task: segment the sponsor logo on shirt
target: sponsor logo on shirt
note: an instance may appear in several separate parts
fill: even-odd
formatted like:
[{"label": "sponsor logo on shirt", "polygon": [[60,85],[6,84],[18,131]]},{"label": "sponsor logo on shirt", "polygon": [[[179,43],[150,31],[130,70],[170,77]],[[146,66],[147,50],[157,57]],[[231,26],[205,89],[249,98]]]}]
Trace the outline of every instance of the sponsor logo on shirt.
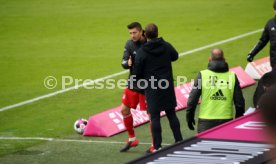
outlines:
[{"label": "sponsor logo on shirt", "polygon": [[221,89],[220,88],[217,92],[210,97],[211,100],[223,100],[224,101],[228,99],[224,96],[224,95]]}]

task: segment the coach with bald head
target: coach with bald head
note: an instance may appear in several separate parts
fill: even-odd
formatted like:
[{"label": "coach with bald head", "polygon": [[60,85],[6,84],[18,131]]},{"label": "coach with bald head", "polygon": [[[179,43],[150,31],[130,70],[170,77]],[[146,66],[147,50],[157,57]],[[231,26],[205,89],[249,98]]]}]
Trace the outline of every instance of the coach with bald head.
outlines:
[{"label": "coach with bald head", "polygon": [[[194,82],[192,90],[190,93],[188,101],[188,107],[186,111],[186,117],[188,126],[190,130],[194,130],[195,120],[195,112],[198,102],[201,96],[201,101],[198,118],[198,129],[197,129],[199,133],[206,130],[226,122],[243,115],[245,107],[244,98],[240,86],[239,82],[235,73],[229,71],[228,63],[225,61],[224,54],[222,50],[217,48],[213,48],[211,52],[209,59],[208,68],[199,72]],[[233,107],[234,103],[236,111],[234,113]]]}]

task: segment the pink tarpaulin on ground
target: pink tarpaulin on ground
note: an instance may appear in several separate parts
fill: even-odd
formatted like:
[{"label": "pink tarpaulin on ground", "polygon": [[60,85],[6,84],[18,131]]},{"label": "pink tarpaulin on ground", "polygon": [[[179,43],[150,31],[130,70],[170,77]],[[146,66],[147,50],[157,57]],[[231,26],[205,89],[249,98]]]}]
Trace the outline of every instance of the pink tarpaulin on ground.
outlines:
[{"label": "pink tarpaulin on ground", "polygon": [[[85,130],[83,135],[86,136],[103,136],[108,137],[126,130],[123,121],[123,117],[120,111],[121,107],[119,105],[118,107],[110,109],[104,112],[94,115],[92,115],[89,119],[88,124]],[[147,115],[145,111],[135,110],[131,110],[134,120],[134,126],[137,126],[145,123],[149,121],[148,115]]]},{"label": "pink tarpaulin on ground", "polygon": [[[119,106],[114,108],[113,108],[95,115],[92,115],[89,119],[88,124],[85,130],[83,135],[86,136],[101,136],[108,137],[124,131],[126,130],[124,125],[123,122],[123,117],[120,111],[121,107]],[[175,88],[176,95],[177,99],[177,105],[176,109],[177,111],[187,107],[187,100],[189,93],[191,89],[191,85],[192,84],[188,83]],[[147,114],[145,111],[140,111],[140,108],[138,104],[137,110],[131,108],[131,112],[134,120],[134,127],[141,125],[150,121]],[[162,111],[161,116],[163,116],[166,114]]]},{"label": "pink tarpaulin on ground", "polygon": [[262,120],[261,117],[259,110],[258,112],[253,113],[242,117],[211,129],[204,132],[200,133],[197,135],[199,138],[212,139],[218,139],[233,140],[246,141],[267,142],[268,140],[264,130],[265,124]]},{"label": "pink tarpaulin on ground", "polygon": [[238,66],[238,67],[231,68],[230,71],[235,72],[237,76],[240,83],[241,88],[243,88],[247,87],[256,83],[256,81],[249,76],[242,68],[243,67]]},{"label": "pink tarpaulin on ground", "polygon": [[[124,125],[123,122],[123,118],[120,111],[120,106],[114,108],[112,108],[98,114],[92,115],[89,119],[88,124],[85,130],[83,135],[86,136],[101,136],[108,137],[124,131],[126,130]],[[175,87],[175,91],[177,102],[177,104],[176,111],[186,108],[189,94],[192,88],[191,83],[187,83],[182,85]],[[240,82],[242,88],[246,87],[255,83],[255,82],[251,77],[247,75],[241,67],[236,67],[231,69],[231,71],[235,72],[237,75]],[[137,110],[131,109],[131,110],[134,120],[134,125],[135,127],[143,124],[148,122],[149,120],[148,116],[147,116],[146,112],[140,111],[138,106]],[[164,112],[160,114],[164,117]]]},{"label": "pink tarpaulin on ground", "polygon": [[190,83],[189,83],[175,87],[175,93],[177,101],[177,105],[178,104],[176,108],[176,110],[179,110],[187,107],[187,105],[189,94],[192,89],[192,84]]}]

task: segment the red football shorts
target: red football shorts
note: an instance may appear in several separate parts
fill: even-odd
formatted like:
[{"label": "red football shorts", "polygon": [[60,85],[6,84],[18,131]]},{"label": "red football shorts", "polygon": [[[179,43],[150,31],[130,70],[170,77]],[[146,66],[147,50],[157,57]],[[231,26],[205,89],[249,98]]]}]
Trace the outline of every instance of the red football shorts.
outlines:
[{"label": "red football shorts", "polygon": [[134,91],[127,88],[124,91],[124,93],[122,97],[122,103],[131,108],[136,109],[136,108],[139,103],[140,107],[140,110],[144,110],[143,111],[147,110],[146,100],[145,95],[142,94]]}]

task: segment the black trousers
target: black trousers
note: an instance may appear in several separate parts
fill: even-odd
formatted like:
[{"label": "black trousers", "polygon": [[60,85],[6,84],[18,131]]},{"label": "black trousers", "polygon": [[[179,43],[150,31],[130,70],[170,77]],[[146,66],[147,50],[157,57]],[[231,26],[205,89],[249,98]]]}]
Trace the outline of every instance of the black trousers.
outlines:
[{"label": "black trousers", "polygon": [[[161,147],[162,139],[162,130],[160,120],[160,112],[151,112],[150,114],[152,126],[153,144],[155,149],[157,150],[158,149]],[[182,135],[180,129],[180,124],[178,119],[176,115],[176,113],[174,109],[169,109],[171,110],[165,110],[166,115],[169,121],[171,130],[172,130],[175,141],[176,142],[183,140]]]},{"label": "black trousers", "polygon": [[215,120],[207,119],[199,119],[198,122],[198,133],[199,133],[214,127],[227,122],[233,119],[213,119]]}]

